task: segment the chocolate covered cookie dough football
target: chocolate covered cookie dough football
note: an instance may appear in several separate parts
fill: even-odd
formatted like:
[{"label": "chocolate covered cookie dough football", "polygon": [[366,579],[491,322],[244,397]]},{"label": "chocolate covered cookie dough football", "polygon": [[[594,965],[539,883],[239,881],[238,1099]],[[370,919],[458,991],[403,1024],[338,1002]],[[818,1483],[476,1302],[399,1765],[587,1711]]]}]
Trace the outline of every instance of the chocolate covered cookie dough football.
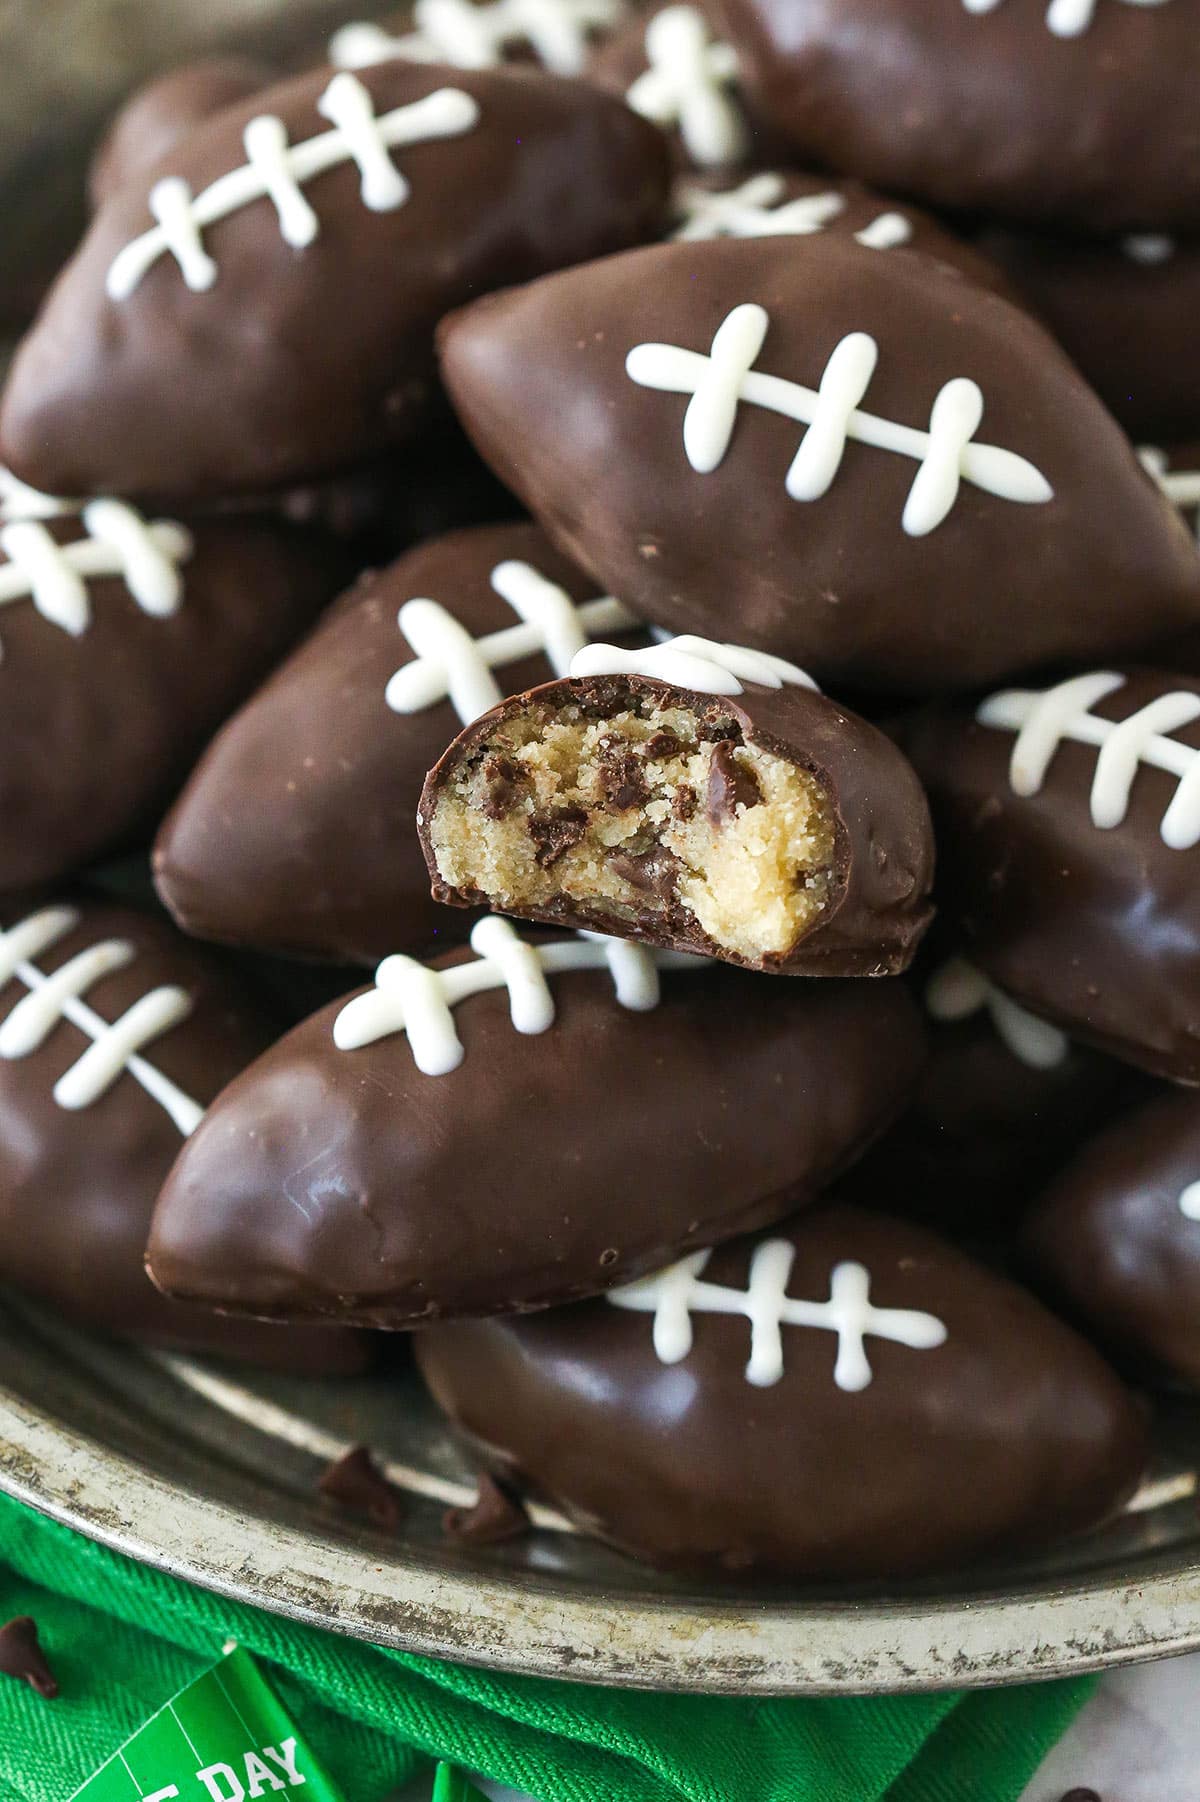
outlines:
[{"label": "chocolate covered cookie dough football", "polygon": [[1094,1334],[1142,1370],[1167,1381],[1200,1387],[1200,1098],[1190,1094],[1166,1094],[1125,1117],[1088,1143],[1058,1178],[1025,1223],[1022,1248],[1032,1275]]},{"label": "chocolate covered cookie dough football", "polygon": [[451,953],[430,967],[396,956],[381,964],[374,987],[312,1016],[233,1082],[193,1136],[167,1182],[156,1212],[147,1265],[165,1291],[245,1313],[299,1320],[323,1316],[391,1329],[446,1316],[517,1311],[597,1293],[687,1250],[774,1220],[809,1198],[898,1114],[918,1077],[923,1047],[917,1012],[901,983],[787,984],[614,940],[522,940],[507,921],[492,917],[475,925],[471,952]]},{"label": "chocolate covered cookie dough football", "polygon": [[915,774],[889,737],[813,690],[803,671],[760,653],[683,637],[640,653],[597,644],[577,654],[570,678],[507,700],[464,730],[431,773],[420,802],[419,825],[437,900],[463,906],[483,904],[530,919],[607,932],[780,974],[877,977],[906,969],[932,915],[933,839],[925,797]]},{"label": "chocolate covered cookie dough football", "polygon": [[990,696],[974,711],[932,712],[906,729],[902,739],[931,797],[939,854],[939,902],[947,918],[963,934],[971,959],[1010,996],[1078,1038],[1161,1077],[1200,1084],[1200,680],[1143,670],[1089,672],[1044,690],[1009,690]]},{"label": "chocolate covered cookie dough football", "polygon": [[320,1373],[357,1369],[365,1360],[361,1341],[339,1330],[283,1327],[227,1319],[162,1297],[144,1274],[145,1241],[155,1197],[184,1139],[195,1130],[212,1096],[271,1043],[276,1028],[269,1014],[231,973],[160,920],[96,900],[74,899],[0,911],[0,1281],[51,1304],[70,1319],[121,1337]]},{"label": "chocolate covered cookie dough football", "polygon": [[[572,655],[591,638],[633,626],[632,616],[569,564],[531,523],[473,529],[430,541],[359,582],[212,742],[158,836],[154,873],[160,896],[184,929],[198,936],[334,959],[373,961],[396,949],[419,952],[454,934],[460,920],[433,903],[415,822],[424,777],[455,731],[508,693],[567,670]],[[628,634],[623,643],[646,643],[645,634]]]},{"label": "chocolate covered cookie dough football", "polygon": [[590,1532],[649,1562],[688,1571],[804,1578],[894,1577],[957,1563],[1077,1531],[1111,1514],[1137,1482],[1146,1452],[1139,1410],[1097,1354],[1028,1295],[916,1226],[846,1207],[826,1207],[751,1239],[691,1255],[661,1273],[573,1310],[433,1327],[414,1339],[419,1363],[436,1399],[502,1476],[554,1501]]},{"label": "chocolate covered cookie dough football", "polygon": [[151,167],[137,170],[106,200],[15,359],[0,412],[4,461],[41,489],[193,498],[267,489],[325,473],[413,438],[437,404],[431,334],[441,314],[472,295],[642,241],[666,224],[667,157],[660,133],[596,88],[529,71],[463,71],[393,60],[359,74],[322,69],[274,87],[205,119]]},{"label": "chocolate covered cookie dough football", "polygon": [[924,694],[968,688],[1039,663],[1125,653],[1194,627],[1200,617],[1200,560],[1189,534],[1139,466],[1124,436],[1042,328],[1018,309],[925,259],[887,255],[827,232],[815,236],[666,244],[556,275],[480,302],[446,319],[439,334],[443,371],[460,416],[483,455],[568,553],[652,623],[778,653],[833,687]]},{"label": "chocolate covered cookie dough football", "polygon": [[729,168],[743,164],[754,150],[767,150],[748,115],[739,90],[737,53],[714,26],[708,8],[683,0],[670,0],[631,17],[593,57],[589,77],[622,98],[633,110],[670,133],[679,163],[697,169]]},{"label": "chocolate covered cookie dough football", "polygon": [[193,524],[147,519],[125,503],[103,498],[60,518],[10,520],[0,528],[0,892],[53,881],[153,826],[209,735],[305,629],[345,576],[345,562],[325,541],[290,527],[247,520]]},{"label": "chocolate covered cookie dough football", "polygon": [[1091,233],[1200,230],[1200,164],[1194,101],[1200,82],[1200,3],[1196,0],[884,0],[721,0],[723,23],[737,50],[747,96],[770,127],[804,159],[949,209],[1065,226]]}]

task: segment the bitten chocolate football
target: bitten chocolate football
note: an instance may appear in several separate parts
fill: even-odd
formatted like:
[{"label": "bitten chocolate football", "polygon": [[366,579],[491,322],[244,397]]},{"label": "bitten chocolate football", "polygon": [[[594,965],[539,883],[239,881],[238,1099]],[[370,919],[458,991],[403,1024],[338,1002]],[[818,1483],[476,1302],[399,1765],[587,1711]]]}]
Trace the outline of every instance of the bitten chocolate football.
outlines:
[{"label": "bitten chocolate football", "polygon": [[544,685],[495,707],[463,731],[428,777],[418,821],[437,900],[464,906],[483,904],[533,920],[607,932],[780,974],[877,977],[906,969],[932,916],[933,840],[925,797],[915,774],[889,737],[816,692],[801,670],[763,654],[682,637],[639,653],[597,643],[576,654],[572,679]]},{"label": "bitten chocolate football", "polygon": [[525,1310],[598,1292],[693,1248],[774,1220],[811,1197],[897,1116],[917,1081],[924,1049],[918,1013],[901,982],[780,983],[699,959],[591,937],[523,940],[508,921],[490,916],[472,928],[472,952],[449,953],[431,966],[394,956],[380,966],[374,986],[312,1016],[230,1085],[186,1145],[157,1204],[147,1268],[165,1291],[241,1312],[296,1320],[322,1316],[389,1329],[456,1315]]},{"label": "bitten chocolate football", "polygon": [[948,922],[961,933],[970,956],[1005,993],[1082,1041],[1171,1081],[1200,1082],[1200,680],[1145,669],[1090,671],[1044,689],[1009,689],[989,696],[973,710],[931,711],[905,728],[902,739],[930,795],[939,852],[939,903]]},{"label": "bitten chocolate football", "polygon": [[532,71],[463,71],[396,60],[354,74],[321,69],[271,88],[204,119],[148,169],[137,168],[105,201],[17,354],[0,407],[2,459],[33,486],[54,492],[170,496],[174,501],[270,488],[315,477],[413,438],[437,408],[431,333],[440,315],[469,296],[652,238],[667,219],[666,147],[656,129],[595,88]]},{"label": "bitten chocolate football", "polygon": [[321,1374],[359,1369],[366,1360],[362,1339],[335,1329],[285,1327],[224,1319],[205,1309],[165,1299],[144,1274],[144,1247],[155,1197],[182,1143],[195,1131],[215,1093],[269,1045],[277,1030],[271,1015],[234,975],[159,919],[84,896],[0,911],[0,1281],[51,1305],[71,1320],[120,1337]]},{"label": "bitten chocolate football", "polygon": [[159,894],[182,927],[197,936],[333,959],[375,961],[394,950],[421,952],[466,933],[460,918],[433,903],[415,822],[424,776],[458,728],[495,704],[504,694],[567,670],[572,656],[591,638],[623,633],[622,644],[646,643],[627,608],[599,591],[529,523],[513,523],[429,539],[388,567],[365,575],[212,742],[158,835],[154,873]]},{"label": "bitten chocolate football", "polygon": [[414,1338],[418,1361],[435,1398],[502,1477],[559,1505],[586,1530],[651,1563],[698,1573],[821,1578],[891,1576],[948,1566],[1090,1527],[1112,1513],[1136,1485],[1146,1454],[1139,1407],[1093,1349],[1027,1294],[917,1226],[840,1205],[712,1251],[698,1250],[670,1268],[575,1310],[435,1326]]},{"label": "bitten chocolate football", "polygon": [[444,320],[439,336],[444,376],[464,424],[484,456],[566,552],[654,625],[754,646],[792,660],[830,688],[929,694],[970,688],[1047,662],[1129,654],[1195,626],[1200,616],[1200,562],[1192,538],[1138,463],[1127,440],[1045,331],[1018,308],[924,259],[886,255],[829,232],[806,237],[687,242],[651,247],[486,298]]}]

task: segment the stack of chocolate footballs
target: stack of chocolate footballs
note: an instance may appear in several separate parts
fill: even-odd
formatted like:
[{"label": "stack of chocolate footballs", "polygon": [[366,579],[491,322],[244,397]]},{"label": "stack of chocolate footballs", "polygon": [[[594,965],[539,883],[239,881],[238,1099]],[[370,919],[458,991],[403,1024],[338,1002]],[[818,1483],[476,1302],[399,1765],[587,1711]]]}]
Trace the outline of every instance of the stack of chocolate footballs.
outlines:
[{"label": "stack of chocolate footballs", "polygon": [[[743,0],[630,14],[618,0],[419,0],[412,20],[341,29],[320,66],[286,74],[232,58],[173,72],[129,102],[92,166],[93,222],[15,356],[0,407],[0,1278],[105,1331],[325,1373],[356,1368],[383,1332],[409,1331],[429,1389],[505,1496],[537,1495],[633,1556],[699,1573],[845,1580],[950,1568],[1092,1527],[1124,1506],[1145,1472],[1149,1391],[1200,1384],[1200,560],[1189,509],[1200,505],[1200,362],[1190,353],[1200,282],[1200,0]],[[150,845],[160,911],[115,900],[96,868]]]}]

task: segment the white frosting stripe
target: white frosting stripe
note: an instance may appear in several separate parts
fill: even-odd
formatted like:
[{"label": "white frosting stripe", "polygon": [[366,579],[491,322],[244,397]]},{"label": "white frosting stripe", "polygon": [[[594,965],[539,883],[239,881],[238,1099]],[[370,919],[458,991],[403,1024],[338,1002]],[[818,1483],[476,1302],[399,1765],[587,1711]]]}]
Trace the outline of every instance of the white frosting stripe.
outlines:
[{"label": "white frosting stripe", "polygon": [[[1046,24],[1051,33],[1060,38],[1068,39],[1080,36],[1088,30],[1093,21],[1098,0],[1049,0],[1046,15]],[[1003,0],[961,0],[966,12],[976,15],[989,14],[1003,4]],[[1152,7],[1165,4],[1168,0],[1123,0],[1124,4],[1145,7]]]},{"label": "white frosting stripe", "polygon": [[1183,513],[1193,512],[1192,525],[1200,542],[1200,469],[1170,470],[1167,454],[1157,447],[1146,446],[1139,449],[1137,453],[1142,465],[1171,503]]},{"label": "white frosting stripe", "polygon": [[385,959],[378,969],[374,989],[346,1003],[335,1019],[332,1038],[339,1051],[355,1051],[394,1034],[406,1032],[416,1065],[427,1076],[447,1075],[461,1064],[465,1052],[454,1026],[452,1009],[474,994],[507,988],[514,1029],[527,1034],[540,1034],[550,1028],[556,1015],[548,977],[565,971],[610,969],[620,1006],[644,1012],[657,1005],[659,969],[693,970],[707,968],[707,960],[681,953],[649,951],[643,947],[588,933],[568,941],[533,945],[521,940],[510,922],[492,915],[477,923],[470,937],[476,960],[438,971],[402,955]]},{"label": "white frosting stripe", "polygon": [[869,1299],[870,1277],[865,1267],[856,1262],[840,1262],[832,1270],[829,1300],[822,1302],[799,1301],[786,1295],[795,1253],[789,1240],[762,1241],[752,1253],[746,1291],[704,1282],[701,1276],[712,1254],[708,1250],[693,1254],[660,1273],[609,1292],[606,1299],[617,1307],[654,1314],[653,1346],[660,1361],[669,1365],[684,1361],[693,1347],[692,1313],[741,1315],[751,1323],[751,1348],[745,1375],[748,1382],[761,1387],[775,1385],[784,1375],[783,1325],[824,1329],[838,1335],[834,1382],[842,1391],[857,1392],[866,1388],[874,1378],[864,1345],[868,1334],[918,1349],[934,1349],[948,1338],[944,1322],[921,1311],[874,1308]]},{"label": "white frosting stripe", "polygon": [[27,485],[6,468],[0,464],[0,522],[35,519],[57,518],[77,513],[80,509],[80,503],[63,497],[48,495]]},{"label": "white frosting stripe", "polygon": [[357,69],[394,59],[444,63],[463,68],[483,69],[499,65],[513,45],[527,43],[542,66],[559,75],[577,76],[584,72],[592,35],[616,25],[625,10],[621,0],[494,0],[489,4],[472,5],[472,0],[418,0],[412,12],[416,31],[395,37],[375,23],[351,22],[335,33],[329,44],[329,59],[335,67]]},{"label": "white frosting stripe", "polygon": [[702,693],[736,695],[744,692],[743,682],[776,689],[786,686],[801,686],[815,691],[817,685],[803,670],[781,658],[746,647],[721,643],[686,634],[632,652],[609,644],[593,644],[582,649],[572,661],[569,672],[573,679],[615,675],[638,675]]},{"label": "white frosting stripe", "polygon": [[[787,181],[778,172],[762,172],[731,188],[714,192],[685,179],[675,187],[675,211],[682,221],[671,236],[682,241],[816,234],[845,212],[846,198],[834,190],[782,201]],[[852,235],[867,249],[891,249],[909,242],[913,234],[911,223],[899,212],[886,212]]]},{"label": "white frosting stripe", "polygon": [[738,57],[731,44],[712,41],[707,21],[697,7],[676,3],[665,8],[648,21],[644,41],[649,67],[629,88],[625,100],[634,111],[664,127],[678,126],[683,144],[694,164],[709,167],[737,161],[748,147],[749,135],[745,119],[737,101],[728,91],[738,76]]},{"label": "white frosting stripe", "polygon": [[398,624],[416,657],[394,673],[385,690],[386,705],[402,715],[421,711],[449,697],[463,724],[470,724],[504,698],[490,672],[543,653],[557,676],[565,676],[576,653],[595,635],[631,629],[638,621],[621,602],[607,596],[576,606],[567,593],[526,563],[508,559],[492,570],[491,585],[520,617],[522,623],[475,640],[446,608],[426,598],[410,600],[399,611]]},{"label": "white frosting stripe", "polygon": [[92,617],[87,581],[121,577],[137,605],[150,616],[165,617],[176,612],[184,596],[180,566],[193,555],[193,539],[183,526],[169,521],[147,522],[135,509],[113,499],[97,499],[83,507],[80,524],[87,536],[61,545],[43,522],[31,519],[14,521],[0,528],[0,549],[8,561],[0,566],[0,606],[29,598],[40,617],[76,637],[87,631]]},{"label": "white frosting stripe", "polygon": [[1178,786],[1160,824],[1161,838],[1171,848],[1185,851],[1200,842],[1200,752],[1167,736],[1200,718],[1200,697],[1188,691],[1172,691],[1158,697],[1119,722],[1095,716],[1089,709],[1125,686],[1125,677],[1111,672],[1094,672],[1072,678],[1045,691],[1006,690],[987,699],[975,716],[984,726],[1017,732],[1009,767],[1010,786],[1021,797],[1037,795],[1060,745],[1064,739],[1099,749],[1089,800],[1092,821],[1099,829],[1112,829],[1124,822],[1137,769],[1145,764],[1178,778]]},{"label": "white frosting stripe", "polygon": [[87,990],[106,976],[131,964],[137,952],[127,940],[104,940],[76,954],[48,976],[33,962],[79,926],[81,917],[75,909],[66,906],[46,908],[0,934],[0,986],[19,979],[29,991],[0,1023],[0,1060],[17,1060],[30,1055],[42,1046],[64,1018],[93,1042],[56,1083],[53,1093],[56,1103],[67,1110],[83,1109],[101,1099],[123,1074],[129,1073],[168,1114],[182,1135],[192,1133],[204,1109],[140,1054],[144,1047],[189,1016],[193,1004],[185,989],[165,984],[141,997],[115,1021],[106,1021],[81,999]]},{"label": "white frosting stripe", "polygon": [[164,255],[173,255],[190,290],[209,289],[217,278],[217,265],[203,248],[202,229],[260,199],[268,198],[275,207],[283,240],[299,248],[314,241],[320,224],[302,191],[305,184],[327,170],[352,161],[359,167],[361,203],[371,211],[395,210],[408,198],[409,185],[387,154],[394,149],[462,134],[478,123],[479,109],[473,97],[460,89],[444,88],[377,118],[369,92],[355,76],[344,71],[335,76],[316,105],[319,113],[335,122],[333,130],[290,146],[281,120],[265,114],[249,122],[243,135],[248,163],[222,176],[195,197],[180,177],[166,177],[151,189],[148,205],[158,224],[120,250],[109,268],[106,285],[110,299],[120,302],[134,292],[149,269]]},{"label": "white frosting stripe", "polygon": [[1178,1205],[1182,1214],[1189,1220],[1200,1220],[1200,1181],[1194,1181],[1186,1186],[1178,1198]]},{"label": "white frosting stripe", "polygon": [[932,975],[925,989],[925,1004],[931,1017],[946,1023],[966,1021],[986,1009],[997,1035],[1012,1054],[1028,1067],[1045,1071],[1059,1066],[1069,1054],[1069,1040],[1061,1030],[1027,1011],[989,981],[983,973],[962,957],[953,957]]},{"label": "white frosting stripe", "polygon": [[861,411],[858,405],[872,376],[878,352],[874,339],[863,333],[851,333],[834,348],[818,391],[753,369],[769,327],[769,315],[761,305],[745,304],[734,308],[718,328],[708,355],[664,343],[640,343],[627,354],[626,370],[633,382],[653,390],[691,395],[683,427],[685,455],[697,473],[709,473],[720,465],[728,451],[740,404],[759,406],[810,427],[787,474],[787,490],[794,499],[811,502],[826,493],[838,471],[847,439],[915,459],[919,466],[903,515],[903,530],[913,537],[936,530],[954,507],[961,479],[1011,503],[1042,504],[1053,498],[1053,489],[1042,473],[1026,459],[1005,449],[972,441],[983,413],[983,396],[976,383],[963,377],[948,382],[934,399],[927,433]]}]

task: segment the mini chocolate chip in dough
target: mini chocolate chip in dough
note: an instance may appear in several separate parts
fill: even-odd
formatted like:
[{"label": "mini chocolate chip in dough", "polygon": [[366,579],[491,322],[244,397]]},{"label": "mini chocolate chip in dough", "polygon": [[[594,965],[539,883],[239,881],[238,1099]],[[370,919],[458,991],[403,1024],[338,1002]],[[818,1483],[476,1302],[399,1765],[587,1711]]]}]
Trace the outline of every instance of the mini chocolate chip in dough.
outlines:
[{"label": "mini chocolate chip in dough", "polygon": [[31,1616],[18,1616],[0,1627],[0,1674],[25,1682],[45,1699],[53,1699],[59,1695],[59,1685],[40,1645],[37,1624]]},{"label": "mini chocolate chip in dough", "polygon": [[641,759],[629,747],[615,739],[601,744],[598,765],[599,779],[605,798],[609,805],[620,810],[627,810],[646,800],[649,794]]},{"label": "mini chocolate chip in dough", "polygon": [[365,1517],[375,1526],[386,1532],[396,1532],[403,1518],[404,1506],[402,1496],[380,1471],[367,1447],[358,1445],[330,1464],[318,1479],[318,1487],[322,1495]]},{"label": "mini chocolate chip in dough", "polygon": [[521,777],[520,768],[515,759],[503,753],[496,753],[487,759],[483,769],[486,791],[486,796],[483,806],[488,818],[503,819],[511,809],[519,789]]},{"label": "mini chocolate chip in dough", "polygon": [[656,845],[644,851],[613,854],[609,861],[611,869],[634,888],[654,895],[663,900],[670,900],[676,897],[683,864],[666,846]]},{"label": "mini chocolate chip in dough", "polygon": [[443,1529],[448,1537],[473,1545],[486,1546],[504,1543],[523,1536],[530,1530],[529,1518],[517,1499],[506,1491],[490,1474],[483,1472],[479,1476],[477,1497],[474,1505],[448,1509],[443,1518]]},{"label": "mini chocolate chip in dough", "polygon": [[588,813],[583,807],[569,806],[548,814],[531,816],[527,823],[529,835],[536,845],[536,862],[541,869],[551,868],[575,845],[583,839],[589,823]]},{"label": "mini chocolate chip in dough", "polygon": [[761,787],[751,768],[738,760],[732,742],[726,739],[717,745],[713,753],[709,769],[706,798],[706,816],[712,824],[719,825],[733,817],[738,806],[749,808],[761,805],[763,798]]}]

